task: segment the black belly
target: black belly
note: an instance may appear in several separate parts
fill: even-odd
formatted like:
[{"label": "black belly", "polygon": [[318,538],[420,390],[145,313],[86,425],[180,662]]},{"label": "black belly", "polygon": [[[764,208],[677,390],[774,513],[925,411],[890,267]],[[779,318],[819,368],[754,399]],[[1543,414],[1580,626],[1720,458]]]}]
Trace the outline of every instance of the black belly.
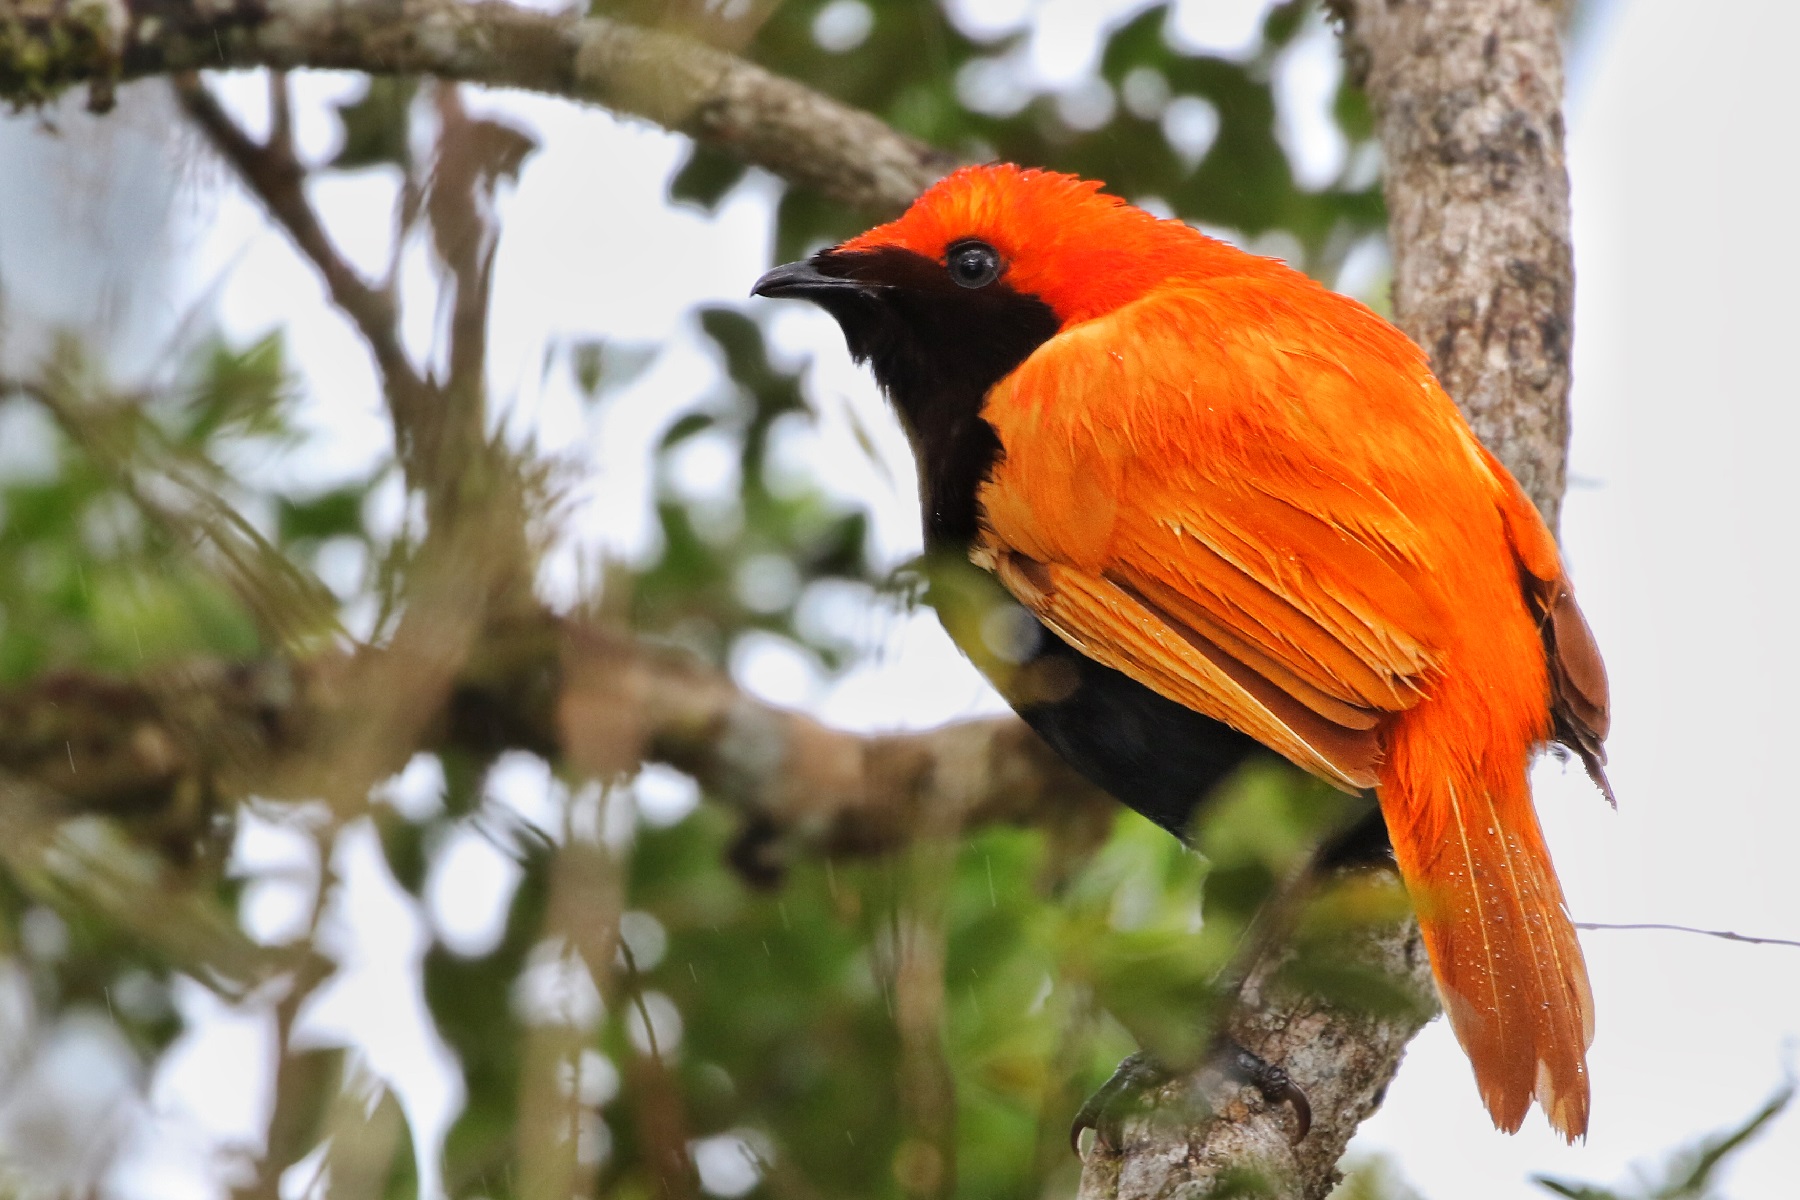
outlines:
[{"label": "black belly", "polygon": [[1067,694],[1053,702],[1015,705],[1020,716],[1077,771],[1122,802],[1185,841],[1197,809],[1219,783],[1252,756],[1272,754],[1250,737],[1166,698],[1120,672],[1091,660],[1043,629],[1030,667],[1040,671],[1048,664],[1066,680],[1072,672],[1074,687],[1056,689]]},{"label": "black belly", "polygon": [[[1273,753],[1250,737],[1167,698],[1118,671],[1091,660],[1042,627],[1030,667],[1074,677],[1074,686],[1055,702],[1014,704],[1017,712],[1065,761],[1109,794],[1182,840],[1190,840],[1196,818],[1214,789],[1244,763],[1258,756],[1280,761]],[[1340,829],[1319,848],[1315,868],[1391,865],[1391,847],[1379,807],[1365,794]]]}]

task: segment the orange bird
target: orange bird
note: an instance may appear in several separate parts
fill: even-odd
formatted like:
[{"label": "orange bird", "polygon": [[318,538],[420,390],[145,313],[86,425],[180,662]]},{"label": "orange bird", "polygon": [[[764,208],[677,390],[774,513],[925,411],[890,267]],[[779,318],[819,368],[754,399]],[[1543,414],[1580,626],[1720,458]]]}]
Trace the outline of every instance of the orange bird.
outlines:
[{"label": "orange bird", "polygon": [[1179,834],[1197,803],[1259,743],[1347,792],[1375,789],[1396,861],[1417,909],[1443,1004],[1497,1126],[1516,1131],[1534,1099],[1570,1141],[1587,1130],[1593,1006],[1581,951],[1531,802],[1527,766],[1553,740],[1573,749],[1602,788],[1608,697],[1604,668],[1546,525],[1513,478],[1478,442],[1413,342],[1366,307],[1273,260],[1248,255],[1176,221],[1158,219],[1075,177],[1001,165],[962,169],[933,186],[899,219],[760,279],[755,294],[810,298],[838,319],[853,355],[869,363],[904,423],[919,462],[927,546],[986,568],[1023,609],[1028,636],[981,648],[967,630],[952,629],[1027,721],[1076,767],[1121,800]]}]

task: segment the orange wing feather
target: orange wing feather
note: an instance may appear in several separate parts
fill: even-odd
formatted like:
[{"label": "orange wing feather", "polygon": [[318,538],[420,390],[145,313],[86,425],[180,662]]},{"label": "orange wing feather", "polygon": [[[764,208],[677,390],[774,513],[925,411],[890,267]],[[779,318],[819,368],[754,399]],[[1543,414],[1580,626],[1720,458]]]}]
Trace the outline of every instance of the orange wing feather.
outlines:
[{"label": "orange wing feather", "polygon": [[[1417,705],[1448,640],[1448,602],[1433,576],[1441,550],[1383,487],[1382,473],[1324,455],[1364,447],[1368,460],[1393,458],[1392,438],[1377,446],[1356,406],[1332,402],[1360,384],[1318,351],[1318,338],[1299,304],[1273,305],[1268,279],[1224,280],[1206,287],[1161,293],[1063,333],[993,391],[984,412],[1007,451],[981,496],[991,550],[1045,564],[1060,587],[1032,596],[1008,570],[1000,574],[1023,600],[1087,647],[1123,646],[1155,632],[1176,649],[1167,663],[1120,666],[1142,682],[1249,733],[1330,782],[1353,789],[1373,786],[1379,729],[1388,715]],[[1448,430],[1418,429],[1415,440],[1445,442],[1464,455],[1455,425]],[[1250,299],[1265,319],[1247,326],[1231,310]],[[1411,374],[1422,383],[1430,377],[1414,354]]]},{"label": "orange wing feather", "polygon": [[1005,453],[980,495],[985,531],[974,557],[1070,645],[1167,696],[1245,732],[1339,788],[1378,788],[1401,870],[1414,894],[1445,1005],[1497,1123],[1515,1129],[1534,1096],[1571,1139],[1585,1130],[1592,1009],[1579,948],[1531,806],[1525,771],[1530,754],[1554,733],[1577,746],[1594,770],[1606,712],[1605,676],[1547,530],[1510,477],[1479,447],[1414,345],[1368,310],[1297,276],[1258,272],[1165,290],[1063,331],[990,392],[984,412]]}]

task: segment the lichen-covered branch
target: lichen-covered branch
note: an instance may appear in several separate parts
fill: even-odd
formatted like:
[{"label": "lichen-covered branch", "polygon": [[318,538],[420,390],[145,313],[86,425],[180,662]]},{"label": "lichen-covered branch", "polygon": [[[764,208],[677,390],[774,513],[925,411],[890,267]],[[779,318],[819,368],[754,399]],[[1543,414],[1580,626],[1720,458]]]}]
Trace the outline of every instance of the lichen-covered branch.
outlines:
[{"label": "lichen-covered branch", "polygon": [[[485,631],[475,643],[441,707],[414,714],[420,738],[389,747],[388,770],[398,770],[412,750],[455,747],[482,758],[512,747],[562,757],[581,769],[610,777],[652,760],[684,770],[745,819],[738,865],[754,876],[768,877],[793,854],[873,855],[905,846],[924,828],[950,835],[1002,823],[1042,826],[1080,843],[1103,839],[1116,809],[1110,799],[1077,777],[1020,723],[1010,718],[971,721],[922,732],[866,736],[839,731],[749,696],[722,674],[673,652],[651,648],[617,632],[569,627],[546,616],[539,623]],[[291,794],[296,763],[308,761],[341,723],[359,721],[369,690],[361,683],[392,650],[365,650],[360,655],[326,656],[303,666],[197,664],[128,682],[69,673],[0,696],[0,771],[56,800],[60,814],[110,814],[172,846],[205,826],[210,796]]]},{"label": "lichen-covered branch", "polygon": [[856,209],[877,213],[896,212],[954,163],[947,155],[897,132],[875,117],[716,49],[681,37],[605,19],[529,10],[496,0],[334,0],[227,0],[199,5],[177,0],[0,0],[0,100],[30,103],[77,84],[96,85],[95,102],[106,103],[116,82],[194,70],[252,67],[345,69],[374,74],[416,74],[549,93],[602,106],[685,133]]},{"label": "lichen-covered branch", "polygon": [[1075,843],[1093,844],[1106,836],[1117,806],[1078,776],[1020,722],[1010,717],[957,723],[922,732],[859,736],[831,729],[806,715],[768,705],[742,692],[725,676],[591,628],[572,636],[565,654],[564,688],[557,718],[564,750],[578,766],[604,776],[646,759],[680,767],[748,819],[735,856],[738,867],[755,878],[775,872],[800,848],[846,856],[880,853],[903,847],[922,835],[952,836],[994,824],[1036,825]]},{"label": "lichen-covered branch", "polygon": [[[1394,991],[1385,1009],[1329,1000],[1283,976],[1294,961],[1290,954],[1275,955],[1249,976],[1227,1025],[1233,1040],[1287,1071],[1305,1093],[1312,1114],[1311,1130],[1298,1144],[1291,1139],[1295,1119],[1284,1104],[1271,1105],[1257,1090],[1208,1067],[1161,1090],[1157,1109],[1125,1123],[1119,1149],[1090,1152],[1083,1175],[1079,1200],[1182,1200],[1219,1193],[1321,1200],[1341,1178],[1337,1166],[1354,1131],[1378,1106],[1405,1047],[1436,1009],[1428,958],[1412,918],[1381,920],[1366,912],[1344,933],[1330,954],[1335,970],[1367,971]],[[1385,876],[1345,882],[1350,888],[1367,892],[1391,889],[1395,903],[1380,905],[1377,911],[1406,910],[1398,879]]]},{"label": "lichen-covered branch", "polygon": [[1483,441],[1506,464],[1554,528],[1565,486],[1573,295],[1569,189],[1564,157],[1563,82],[1559,3],[1535,0],[1332,0],[1343,23],[1347,53],[1375,108],[1384,155],[1384,177],[1394,269],[1393,300],[1397,321],[1431,356],[1433,368]]}]

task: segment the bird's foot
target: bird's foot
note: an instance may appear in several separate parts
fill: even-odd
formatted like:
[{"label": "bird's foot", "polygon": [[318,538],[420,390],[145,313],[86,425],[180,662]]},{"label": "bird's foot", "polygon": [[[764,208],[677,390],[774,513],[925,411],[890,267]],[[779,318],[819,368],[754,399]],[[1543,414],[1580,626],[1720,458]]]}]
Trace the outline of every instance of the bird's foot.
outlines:
[{"label": "bird's foot", "polygon": [[1112,1075],[1078,1110],[1070,1130],[1071,1149],[1081,1157],[1080,1140],[1083,1133],[1091,1129],[1095,1134],[1095,1147],[1101,1149],[1117,1149],[1122,1124],[1125,1118],[1149,1107],[1149,1094],[1173,1079],[1174,1073],[1149,1054],[1139,1051],[1122,1060]]},{"label": "bird's foot", "polygon": [[[1081,1106],[1070,1128],[1071,1146],[1079,1157],[1081,1134],[1093,1129],[1096,1149],[1117,1150],[1121,1145],[1120,1136],[1124,1119],[1148,1109],[1150,1094],[1175,1078],[1177,1072],[1141,1051],[1124,1059],[1107,1082]],[[1290,1141],[1297,1144],[1309,1134],[1312,1119],[1310,1101],[1284,1068],[1268,1062],[1226,1036],[1218,1038],[1206,1065],[1211,1072],[1237,1083],[1252,1086],[1270,1106],[1287,1105],[1293,1109],[1297,1128]]]},{"label": "bird's foot", "polygon": [[1292,1108],[1296,1121],[1296,1129],[1290,1140],[1294,1145],[1303,1141],[1310,1131],[1312,1120],[1310,1103],[1304,1092],[1293,1080],[1285,1068],[1269,1062],[1228,1038],[1223,1038],[1220,1043],[1227,1074],[1236,1081],[1255,1087],[1264,1100],[1272,1106],[1286,1104]]}]

